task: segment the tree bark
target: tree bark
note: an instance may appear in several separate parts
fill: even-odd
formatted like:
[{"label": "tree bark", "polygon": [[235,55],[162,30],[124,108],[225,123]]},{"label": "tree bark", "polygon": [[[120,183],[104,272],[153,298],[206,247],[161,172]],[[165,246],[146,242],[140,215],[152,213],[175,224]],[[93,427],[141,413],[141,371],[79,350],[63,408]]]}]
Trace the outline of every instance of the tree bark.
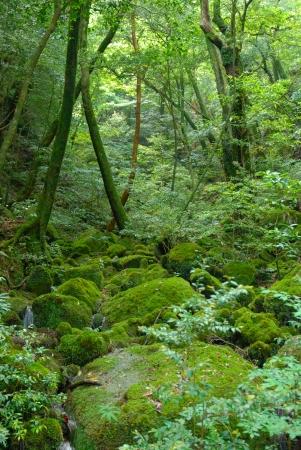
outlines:
[{"label": "tree bark", "polygon": [[76,78],[79,34],[80,18],[81,11],[78,7],[76,2],[72,1],[70,9],[69,26],[65,73],[65,79],[63,97],[58,127],[56,137],[54,143],[50,161],[47,172],[43,191],[38,208],[38,217],[40,238],[42,246],[44,246],[46,233],[53,206],[54,200],[59,178],[61,168],[66,148],[71,124],[74,101],[74,95],[76,83]]},{"label": "tree bark", "polygon": [[6,163],[7,154],[12,144],[18,128],[24,106],[27,99],[29,88],[33,74],[38,63],[41,55],[45,48],[50,37],[55,30],[62,11],[62,1],[55,1],[55,9],[51,20],[37,47],[29,60],[26,68],[25,69],[25,75],[21,85],[19,96],[13,116],[11,120],[0,149],[0,171],[3,171]]},{"label": "tree bark", "polygon": [[114,183],[111,168],[108,160],[105,151],[99,132],[97,123],[90,94],[90,76],[89,65],[86,61],[87,39],[89,10],[89,6],[86,5],[82,16],[81,31],[81,47],[82,51],[81,66],[81,88],[84,111],[94,149],[106,192],[114,217],[119,229],[123,229],[124,228],[127,217]]}]

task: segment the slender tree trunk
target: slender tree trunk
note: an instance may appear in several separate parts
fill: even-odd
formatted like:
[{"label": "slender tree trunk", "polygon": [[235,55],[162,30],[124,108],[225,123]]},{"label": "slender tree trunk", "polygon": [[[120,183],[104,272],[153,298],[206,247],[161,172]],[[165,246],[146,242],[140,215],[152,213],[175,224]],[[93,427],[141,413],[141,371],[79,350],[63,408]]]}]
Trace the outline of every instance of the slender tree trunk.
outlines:
[{"label": "slender tree trunk", "polygon": [[26,68],[25,69],[25,75],[21,85],[19,96],[13,116],[11,120],[0,149],[0,171],[3,171],[6,162],[7,154],[13,142],[22,114],[23,109],[28,95],[28,92],[32,77],[41,55],[45,48],[50,37],[55,30],[58,21],[62,11],[62,1],[56,1],[54,13],[50,22],[37,47],[29,60]]},{"label": "slender tree trunk", "polygon": [[[140,67],[138,68],[136,76],[136,94],[135,117],[135,129],[133,138],[131,160],[131,170],[130,174],[128,178],[128,185],[124,190],[121,196],[121,202],[124,207],[128,200],[130,193],[131,188],[135,179],[138,161],[138,150],[140,141],[141,125],[141,115],[142,93],[142,81],[143,79]],[[133,48],[135,53],[139,53],[139,45],[137,37],[135,13],[132,13],[131,18],[132,42]],[[107,224],[107,228],[110,232],[115,228],[115,217]]]},{"label": "slender tree trunk", "polygon": [[[99,46],[94,57],[91,60],[89,64],[89,72],[90,74],[94,71],[97,62],[104,53],[107,48],[111,43],[120,25],[122,17],[121,15],[111,27],[102,41]],[[56,118],[52,123],[49,128],[49,129],[46,133],[48,137],[47,144],[43,146],[50,146],[57,132],[58,128],[58,119]],[[76,85],[74,99],[74,104],[79,96],[81,92],[81,78]]]},{"label": "slender tree trunk", "polygon": [[40,238],[42,245],[44,245],[47,228],[52,210],[62,164],[65,153],[67,143],[71,124],[74,101],[74,96],[76,81],[77,62],[80,18],[81,12],[78,7],[77,2],[72,1],[70,11],[68,38],[65,73],[65,80],[62,104],[61,109],[57,133],[54,143],[43,191],[38,208],[38,215]]},{"label": "slender tree trunk", "polygon": [[117,191],[114,183],[110,165],[106,155],[102,141],[99,132],[90,94],[90,78],[89,65],[85,60],[86,58],[87,42],[88,18],[89,14],[88,12],[89,8],[87,5],[82,16],[81,33],[81,45],[82,49],[81,68],[81,89],[83,102],[83,106],[91,138],[99,166],[101,172],[106,193],[115,219],[119,229],[123,229],[126,221],[126,214]]}]

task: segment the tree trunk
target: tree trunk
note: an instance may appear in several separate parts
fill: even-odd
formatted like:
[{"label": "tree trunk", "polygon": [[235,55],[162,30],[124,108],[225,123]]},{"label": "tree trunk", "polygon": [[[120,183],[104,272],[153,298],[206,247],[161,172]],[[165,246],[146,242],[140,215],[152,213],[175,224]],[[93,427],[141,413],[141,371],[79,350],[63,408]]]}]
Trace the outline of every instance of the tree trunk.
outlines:
[{"label": "tree trunk", "polygon": [[11,146],[15,137],[22,113],[28,94],[29,87],[32,79],[33,74],[37,65],[41,55],[45,48],[50,37],[54,31],[62,11],[62,2],[58,0],[55,4],[55,10],[47,29],[41,39],[38,46],[32,55],[25,69],[25,75],[21,86],[19,95],[15,110],[6,133],[0,149],[0,171],[3,171],[6,163],[7,153]]},{"label": "tree trunk", "polygon": [[[235,176],[239,165],[249,171],[251,171],[251,164],[248,139],[248,131],[246,123],[245,111],[246,97],[240,78],[241,74],[241,49],[236,42],[236,1],[233,2],[232,7],[231,26],[227,26],[221,16],[220,5],[220,0],[214,0],[214,21],[218,27],[221,33],[225,35],[225,41],[214,31],[210,17],[209,6],[209,0],[201,0],[201,27],[206,37],[210,58],[215,76],[217,89],[219,96],[222,109],[223,123],[222,139],[223,157],[223,161],[225,173],[228,178]],[[244,20],[249,6],[252,0],[245,3]]]},{"label": "tree trunk", "polygon": [[[99,46],[94,57],[91,60],[89,64],[89,73],[91,74],[94,70],[97,62],[100,57],[105,51],[112,41],[119,27],[122,17],[122,15],[111,27],[102,41]],[[48,136],[47,145],[40,145],[45,147],[45,146],[49,147],[54,139],[58,129],[58,119],[56,118],[52,123],[49,128],[46,134]],[[75,103],[79,96],[81,92],[81,78],[77,83],[75,88],[74,103]]]},{"label": "tree trunk", "polygon": [[47,228],[52,210],[59,177],[68,139],[71,124],[74,101],[74,96],[76,81],[77,62],[79,33],[80,17],[81,12],[78,7],[77,2],[73,1],[71,5],[69,20],[68,42],[67,47],[64,90],[58,128],[47,173],[43,191],[38,208],[38,215],[40,238],[43,247]]},{"label": "tree trunk", "polygon": [[[123,206],[127,203],[134,180],[136,176],[136,172],[138,159],[138,150],[140,141],[141,123],[141,114],[142,92],[142,81],[143,77],[140,68],[138,68],[136,78],[136,94],[135,117],[135,128],[132,146],[131,163],[131,170],[130,174],[128,178],[128,185],[124,190],[121,196],[121,202]],[[139,52],[139,46],[137,38],[136,27],[135,13],[132,13],[131,18],[132,39],[132,43],[135,54]],[[115,224],[115,220],[114,218],[108,223],[107,227],[108,231],[113,231]]]},{"label": "tree trunk", "polygon": [[89,65],[86,61],[87,39],[88,20],[89,12],[88,14],[89,7],[86,5],[84,13],[82,16],[81,33],[81,45],[82,49],[81,68],[81,89],[83,102],[83,106],[90,134],[97,160],[102,176],[105,189],[114,217],[119,229],[123,229],[126,221],[126,214],[115,186],[113,179],[110,165],[106,155],[102,141],[99,132],[90,94],[90,78]]}]

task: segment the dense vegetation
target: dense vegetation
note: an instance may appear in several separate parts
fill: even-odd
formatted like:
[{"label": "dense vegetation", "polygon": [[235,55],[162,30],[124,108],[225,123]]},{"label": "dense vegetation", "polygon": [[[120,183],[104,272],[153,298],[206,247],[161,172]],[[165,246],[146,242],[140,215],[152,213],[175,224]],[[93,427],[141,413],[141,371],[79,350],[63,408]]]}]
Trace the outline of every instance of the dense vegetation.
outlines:
[{"label": "dense vegetation", "polygon": [[15,450],[235,450],[297,450],[301,448],[301,58],[301,0],[273,0],[144,0],[12,0],[0,3],[0,409],[0,448]]}]

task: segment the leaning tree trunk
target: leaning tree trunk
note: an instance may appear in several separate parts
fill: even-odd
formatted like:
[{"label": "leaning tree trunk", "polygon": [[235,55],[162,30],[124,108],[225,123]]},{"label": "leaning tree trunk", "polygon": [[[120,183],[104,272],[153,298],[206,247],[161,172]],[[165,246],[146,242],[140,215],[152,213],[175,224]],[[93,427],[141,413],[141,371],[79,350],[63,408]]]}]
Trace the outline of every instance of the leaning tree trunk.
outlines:
[{"label": "leaning tree trunk", "polygon": [[81,11],[78,7],[77,2],[73,0],[71,4],[69,24],[67,51],[65,73],[65,79],[63,97],[57,133],[53,146],[50,162],[48,168],[43,191],[38,208],[38,215],[40,238],[42,245],[44,245],[46,233],[53,206],[61,168],[66,148],[71,124],[74,101],[74,95],[76,83],[76,77],[80,18]]},{"label": "leaning tree trunk", "polygon": [[45,48],[50,37],[54,31],[62,11],[62,2],[59,0],[55,2],[55,9],[51,20],[37,47],[29,60],[25,70],[25,74],[21,86],[18,99],[15,110],[2,144],[0,148],[0,171],[3,171],[6,163],[7,154],[14,140],[21,117],[22,113],[28,94],[29,88],[32,78],[34,72],[42,53]]},{"label": "leaning tree trunk", "polygon": [[86,61],[87,41],[88,17],[89,5],[85,5],[85,10],[82,16],[81,33],[81,47],[82,51],[81,66],[81,88],[84,111],[97,160],[101,172],[105,190],[112,210],[113,215],[119,229],[123,229],[126,221],[126,214],[115,186],[110,165],[106,155],[105,151],[99,132],[97,122],[94,111],[90,93],[90,78],[89,65]]}]

